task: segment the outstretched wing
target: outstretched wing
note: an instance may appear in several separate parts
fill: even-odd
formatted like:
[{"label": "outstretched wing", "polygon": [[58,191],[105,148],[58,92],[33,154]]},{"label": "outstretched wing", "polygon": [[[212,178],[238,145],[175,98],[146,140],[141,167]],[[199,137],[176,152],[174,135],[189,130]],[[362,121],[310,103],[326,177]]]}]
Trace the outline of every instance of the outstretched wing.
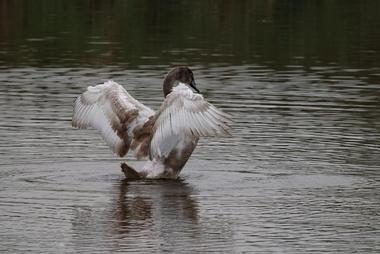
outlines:
[{"label": "outstretched wing", "polygon": [[155,116],[156,120],[153,129],[153,134],[150,146],[150,157],[162,156],[167,157],[172,150],[181,140],[181,135],[188,135],[197,137],[216,136],[230,136],[230,125],[232,121],[230,115],[221,111],[205,100],[202,95],[194,93],[184,84],[180,84],[167,96],[160,109]]},{"label": "outstretched wing", "polygon": [[74,106],[72,121],[73,127],[82,128],[92,127],[100,131],[102,136],[112,151],[121,157],[125,155],[128,151],[136,129],[141,128],[144,124],[155,112],[136,100],[120,85],[112,81],[108,81],[103,84],[95,86],[89,86],[85,92],[76,99]]}]

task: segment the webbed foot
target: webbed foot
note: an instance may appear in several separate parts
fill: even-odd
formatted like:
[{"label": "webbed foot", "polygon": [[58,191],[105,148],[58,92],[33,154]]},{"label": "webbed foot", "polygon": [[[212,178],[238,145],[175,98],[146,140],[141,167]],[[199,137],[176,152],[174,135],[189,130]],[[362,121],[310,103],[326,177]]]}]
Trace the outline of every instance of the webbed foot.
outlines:
[{"label": "webbed foot", "polygon": [[129,180],[137,180],[142,179],[142,178],[138,172],[136,170],[129,166],[124,162],[122,163],[121,164],[121,170],[125,175],[125,177]]}]

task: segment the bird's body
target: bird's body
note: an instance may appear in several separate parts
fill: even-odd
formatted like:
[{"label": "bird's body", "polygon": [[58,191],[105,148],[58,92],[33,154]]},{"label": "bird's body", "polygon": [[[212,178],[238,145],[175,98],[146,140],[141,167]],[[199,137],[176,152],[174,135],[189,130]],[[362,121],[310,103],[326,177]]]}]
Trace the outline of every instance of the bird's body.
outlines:
[{"label": "bird's body", "polygon": [[88,87],[87,91],[80,95],[75,102],[72,123],[74,127],[81,128],[92,127],[100,131],[105,141],[116,154],[123,157],[131,148],[138,159],[148,157],[148,161],[141,170],[135,170],[123,162],[122,168],[127,178],[176,178],[188,160],[196,146],[200,136],[222,136],[229,135],[231,121],[229,115],[222,112],[205,100],[201,94],[192,92],[194,90],[199,92],[195,85],[192,72],[186,67],[177,67],[170,71],[165,78],[163,87],[165,98],[159,110],[155,112],[135,99],[121,86],[112,80],[93,87]]}]

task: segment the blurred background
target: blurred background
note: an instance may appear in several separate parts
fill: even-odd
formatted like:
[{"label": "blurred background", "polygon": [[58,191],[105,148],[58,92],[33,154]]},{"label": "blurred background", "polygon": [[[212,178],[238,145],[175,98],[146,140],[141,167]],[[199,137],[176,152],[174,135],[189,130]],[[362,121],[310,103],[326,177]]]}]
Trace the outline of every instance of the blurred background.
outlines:
[{"label": "blurred background", "polygon": [[133,1],[70,0],[66,1],[56,0],[46,1],[42,0],[28,1],[19,0],[7,1],[1,0],[0,5],[1,20],[0,25],[1,66],[31,65],[36,66],[90,66],[121,65],[135,68],[141,65],[165,65],[179,63],[190,63],[194,65],[231,64],[261,64],[278,69],[288,65],[301,65],[306,69],[316,65],[336,65],[346,68],[377,68],[379,61],[380,33],[378,29],[380,4],[376,1],[274,1]]},{"label": "blurred background", "polygon": [[[278,0],[239,1],[223,0],[168,1],[126,0],[0,0],[0,251],[16,253],[29,252],[39,253],[156,252],[306,253],[379,253],[380,170],[380,1],[318,0],[314,1]],[[121,84],[136,98],[155,110],[163,101],[161,86],[165,73],[174,65],[187,65],[192,68],[199,88],[206,99],[233,116],[234,121],[232,138],[203,138],[177,181],[154,181],[126,182],[119,168],[120,159],[111,153],[95,130],[75,130],[71,128],[72,102],[85,88],[112,79]],[[126,160],[137,167],[142,166],[131,155]]]}]

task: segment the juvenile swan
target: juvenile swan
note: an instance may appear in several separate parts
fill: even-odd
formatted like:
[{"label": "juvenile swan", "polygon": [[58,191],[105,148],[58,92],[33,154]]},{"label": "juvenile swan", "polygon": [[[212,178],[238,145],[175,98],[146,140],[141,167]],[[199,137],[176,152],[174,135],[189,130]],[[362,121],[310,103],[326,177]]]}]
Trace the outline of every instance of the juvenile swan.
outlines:
[{"label": "juvenile swan", "polygon": [[112,151],[121,157],[127,154],[130,148],[139,160],[148,156],[148,160],[141,170],[136,170],[129,166],[125,162],[121,164],[122,170],[127,178],[139,179],[144,178],[176,178],[188,160],[196,146],[200,137],[219,136],[226,136],[230,135],[231,118],[228,114],[224,113],[205,100],[197,88],[194,79],[193,72],[187,67],[176,67],[167,74],[163,83],[163,90],[165,98],[159,110],[155,112],[135,99],[120,85],[112,81],[108,81],[103,84],[88,87],[86,91],[75,100],[72,121],[73,127],[84,128],[92,127],[100,131],[103,138]]}]

